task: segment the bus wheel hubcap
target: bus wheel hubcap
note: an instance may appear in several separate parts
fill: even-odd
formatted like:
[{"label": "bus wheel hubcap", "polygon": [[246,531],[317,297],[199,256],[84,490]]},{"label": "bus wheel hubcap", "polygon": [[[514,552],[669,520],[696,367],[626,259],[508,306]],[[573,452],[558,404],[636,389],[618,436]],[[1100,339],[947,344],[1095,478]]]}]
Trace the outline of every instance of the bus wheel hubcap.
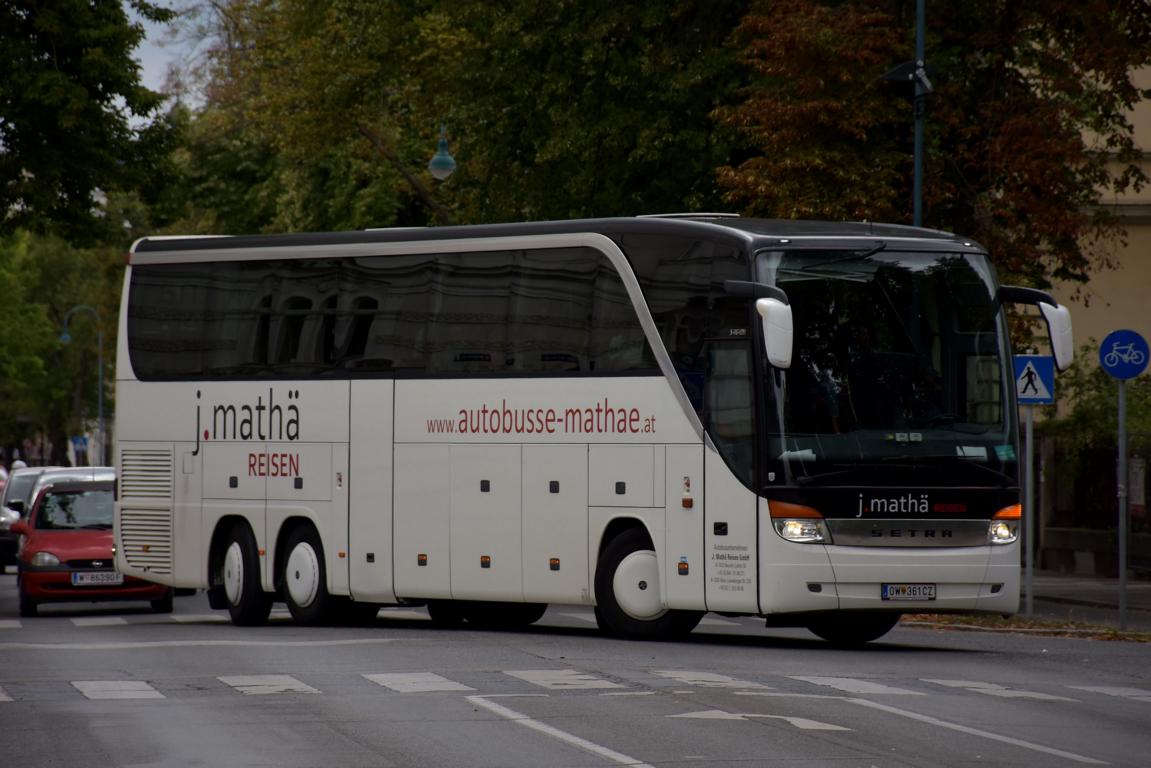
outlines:
[{"label": "bus wheel hubcap", "polygon": [[661,605],[661,597],[659,587],[658,560],[652,550],[634,552],[625,557],[617,568],[613,578],[613,590],[616,601],[623,612],[635,620],[654,620],[666,611]]},{"label": "bus wheel hubcap", "polygon": [[319,584],[319,563],[317,555],[312,546],[306,543],[299,543],[292,550],[287,561],[286,572],[286,586],[293,603],[301,607],[308,607],[315,599]]},{"label": "bus wheel hubcap", "polygon": [[232,605],[238,605],[242,595],[244,572],[243,554],[239,542],[232,542],[226,551],[224,563],[224,585],[227,598]]}]

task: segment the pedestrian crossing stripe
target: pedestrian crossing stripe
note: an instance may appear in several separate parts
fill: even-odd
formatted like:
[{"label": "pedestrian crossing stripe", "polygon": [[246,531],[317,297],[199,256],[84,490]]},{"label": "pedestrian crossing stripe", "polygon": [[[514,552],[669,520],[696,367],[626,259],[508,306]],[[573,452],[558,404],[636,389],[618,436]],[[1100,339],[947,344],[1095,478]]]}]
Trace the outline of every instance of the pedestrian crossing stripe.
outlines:
[{"label": "pedestrian crossing stripe", "polygon": [[244,694],[255,695],[263,695],[283,693],[306,693],[317,694],[321,692],[289,675],[276,675],[221,676],[216,679]]},{"label": "pedestrian crossing stripe", "polygon": [[87,698],[93,700],[155,699],[165,698],[163,694],[144,681],[104,681],[74,681],[70,684],[79,691]]}]

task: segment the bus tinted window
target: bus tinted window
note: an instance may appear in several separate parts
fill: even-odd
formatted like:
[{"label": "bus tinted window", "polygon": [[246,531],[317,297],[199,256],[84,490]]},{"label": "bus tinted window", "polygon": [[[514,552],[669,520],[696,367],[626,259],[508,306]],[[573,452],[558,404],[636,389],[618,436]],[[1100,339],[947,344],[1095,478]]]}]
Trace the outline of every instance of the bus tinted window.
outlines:
[{"label": "bus tinted window", "polygon": [[134,266],[129,303],[129,349],[135,373],[140,379],[259,378],[355,375],[438,375],[656,372],[656,364],[624,285],[608,259],[591,248],[552,249],[295,260],[271,260]]}]

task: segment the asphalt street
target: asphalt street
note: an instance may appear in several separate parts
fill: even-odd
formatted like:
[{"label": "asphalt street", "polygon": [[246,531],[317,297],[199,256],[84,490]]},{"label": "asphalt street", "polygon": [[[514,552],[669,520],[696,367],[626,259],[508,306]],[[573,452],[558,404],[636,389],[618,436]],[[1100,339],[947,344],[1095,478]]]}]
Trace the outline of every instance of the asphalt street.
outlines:
[{"label": "asphalt street", "polygon": [[267,627],[239,628],[208,607],[202,595],[178,599],[174,615],[152,614],[145,605],[66,605],[46,608],[39,619],[17,618],[14,575],[0,576],[0,764],[7,766],[181,766],[685,766],[793,766],[1144,765],[1151,748],[1151,671],[1146,643],[901,626],[864,650],[833,649],[803,630],[765,629],[757,619],[710,616],[688,639],[672,643],[618,641],[600,635],[587,607],[554,607],[537,626],[515,632],[434,629],[421,608],[385,608],[373,623],[352,627],[299,627],[279,608]]}]

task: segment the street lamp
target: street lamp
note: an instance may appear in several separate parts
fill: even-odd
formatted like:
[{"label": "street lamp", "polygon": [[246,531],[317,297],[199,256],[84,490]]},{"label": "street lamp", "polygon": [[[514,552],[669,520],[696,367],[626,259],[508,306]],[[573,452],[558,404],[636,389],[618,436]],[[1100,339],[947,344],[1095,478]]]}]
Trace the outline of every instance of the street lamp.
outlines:
[{"label": "street lamp", "polygon": [[91,313],[95,323],[97,335],[97,362],[98,384],[98,434],[100,450],[100,465],[105,464],[105,428],[103,402],[104,393],[103,372],[103,346],[102,323],[98,311],[89,305],[77,305],[70,309],[63,318],[63,330],[59,338],[61,343],[68,344],[72,341],[69,331],[69,323],[72,316],[79,311],[85,311]]},{"label": "street lamp", "polygon": [[446,134],[446,126],[441,125],[437,151],[431,159],[427,167],[432,176],[440,181],[446,180],[454,171],[457,163],[449,152]]}]

